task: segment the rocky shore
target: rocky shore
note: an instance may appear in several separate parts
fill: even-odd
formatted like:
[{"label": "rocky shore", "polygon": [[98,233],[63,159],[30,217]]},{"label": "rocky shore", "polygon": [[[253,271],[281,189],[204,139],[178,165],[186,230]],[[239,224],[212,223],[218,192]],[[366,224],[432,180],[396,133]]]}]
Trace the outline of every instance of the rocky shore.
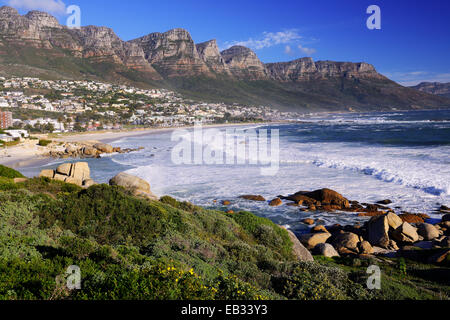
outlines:
[{"label": "rocky shore", "polygon": [[[311,191],[302,191],[286,196],[279,196],[270,201],[259,195],[245,195],[238,198],[250,201],[265,201],[270,206],[279,206],[283,205],[299,207],[299,213],[309,212],[313,213],[328,212],[339,214],[352,213],[360,217],[369,217],[364,224],[357,223],[353,225],[326,225],[319,219],[309,218],[301,221],[310,228],[307,233],[298,235],[299,242],[314,255],[329,257],[346,256],[357,256],[363,258],[379,256],[402,257],[422,262],[438,264],[450,259],[450,212],[448,206],[442,205],[438,211],[442,216],[441,221],[433,222],[427,214],[416,214],[405,212],[398,214],[388,205],[394,205],[391,200],[387,199],[374,203],[361,203],[349,200],[334,190],[326,189]],[[221,203],[227,207],[232,204],[231,200],[226,200]]]},{"label": "rocky shore", "polygon": [[66,159],[67,158],[100,158],[102,154],[122,153],[128,153],[142,150],[145,148],[141,147],[136,149],[127,148],[123,149],[119,147],[114,147],[108,144],[96,141],[84,141],[86,142],[62,143],[52,143],[47,146],[48,149],[45,155],[50,157]]}]

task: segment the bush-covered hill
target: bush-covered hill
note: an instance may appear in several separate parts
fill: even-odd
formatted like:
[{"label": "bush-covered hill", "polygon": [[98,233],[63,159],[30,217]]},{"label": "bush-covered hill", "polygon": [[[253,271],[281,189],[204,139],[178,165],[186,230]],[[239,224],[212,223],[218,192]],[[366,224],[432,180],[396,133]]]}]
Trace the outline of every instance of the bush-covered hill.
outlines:
[{"label": "bush-covered hill", "polygon": [[[326,260],[310,263],[296,261],[287,232],[270,221],[247,212],[231,214],[205,209],[167,197],[154,201],[134,197],[123,188],[99,185],[84,190],[76,186],[43,178],[37,178],[18,183],[9,177],[0,177],[0,299],[365,299],[384,298],[383,294],[365,289],[365,262],[358,268],[343,268],[338,262]],[[398,298],[438,298],[447,287],[427,281],[426,291],[416,285],[397,284],[386,293],[402,286]],[[82,290],[69,291],[66,286],[66,269],[73,264],[80,267],[82,278]],[[397,277],[396,268],[388,276]]]}]

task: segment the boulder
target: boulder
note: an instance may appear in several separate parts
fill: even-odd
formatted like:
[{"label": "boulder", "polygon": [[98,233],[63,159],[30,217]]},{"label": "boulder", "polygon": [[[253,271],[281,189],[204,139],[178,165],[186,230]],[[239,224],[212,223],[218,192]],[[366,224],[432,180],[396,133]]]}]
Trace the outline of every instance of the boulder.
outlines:
[{"label": "boulder", "polygon": [[313,252],[315,255],[319,255],[330,258],[335,257],[339,257],[340,255],[332,245],[327,243],[319,243],[314,247]]},{"label": "boulder", "polygon": [[319,226],[316,226],[311,229],[312,233],[317,233],[324,232],[328,233],[328,231],[325,226],[321,225],[317,225]]},{"label": "boulder", "polygon": [[443,216],[442,219],[443,222],[450,221],[450,214],[447,214]]},{"label": "boulder", "polygon": [[57,173],[63,175],[70,176],[72,165],[71,163],[64,163],[57,167],[56,172]]},{"label": "boulder", "polygon": [[50,170],[46,169],[47,170],[42,170],[40,173],[39,177],[44,177],[48,178],[53,179],[55,174],[54,170]]},{"label": "boulder", "polygon": [[67,178],[67,176],[59,174],[55,174],[53,178],[54,180],[59,181],[65,182]]},{"label": "boulder", "polygon": [[280,206],[283,204],[281,199],[280,198],[277,198],[273,199],[271,202],[270,200],[269,206],[275,207]]},{"label": "boulder", "polygon": [[429,263],[433,263],[438,264],[443,262],[447,260],[448,261],[450,254],[450,249],[443,249],[445,250],[441,251],[434,255],[429,258],[428,261]]},{"label": "boulder", "polygon": [[359,243],[358,247],[361,254],[372,254],[374,252],[373,248],[369,242],[367,241],[363,241]]},{"label": "boulder", "polygon": [[155,200],[158,198],[151,192],[150,185],[147,181],[132,175],[122,172],[117,175],[109,181],[109,184],[113,186],[120,186],[131,191],[135,195],[143,196]]},{"label": "boulder", "polygon": [[336,205],[342,208],[350,208],[350,204],[349,201],[336,191],[328,189],[322,189],[307,193],[304,195],[306,196],[320,202],[324,205]]},{"label": "boulder", "polygon": [[84,180],[82,185],[84,188],[88,188],[96,184],[94,181],[95,180],[89,179],[85,180]]},{"label": "boulder", "polygon": [[65,182],[70,184],[74,184],[78,186],[83,186],[83,181],[79,179],[70,177],[66,177]]},{"label": "boulder", "polygon": [[402,221],[415,224],[422,223],[424,223],[424,219],[418,215],[409,213],[403,213],[405,214],[400,214],[399,216],[402,220]]},{"label": "boulder", "polygon": [[302,244],[292,231],[288,230],[287,231],[290,239],[293,244],[293,253],[297,258],[298,260],[303,261],[314,261],[313,257],[311,254]]},{"label": "boulder", "polygon": [[331,236],[331,234],[327,233],[312,233],[310,234],[306,234],[301,236],[300,241],[309,249],[313,249],[317,244],[321,243],[325,243]]},{"label": "boulder", "polygon": [[387,217],[389,227],[393,230],[395,230],[403,224],[403,222],[401,218],[394,213],[389,213],[386,215],[386,219]]},{"label": "boulder", "polygon": [[440,236],[439,231],[437,228],[432,225],[427,223],[423,223],[418,226],[418,234],[422,236],[424,239],[425,240],[432,240],[439,237]]},{"label": "boulder", "polygon": [[77,153],[79,149],[75,146],[71,145],[68,145],[65,150],[66,153],[71,154]]},{"label": "boulder", "polygon": [[262,202],[266,201],[266,199],[260,195],[242,195],[244,196],[240,196],[239,198],[252,201],[257,201]]},{"label": "boulder", "polygon": [[299,193],[294,194],[287,197],[285,199],[292,201],[294,201],[296,204],[301,205],[305,204],[306,205],[314,204],[317,202],[316,200],[311,198],[304,195],[303,192],[299,192]]},{"label": "boulder", "polygon": [[94,157],[98,155],[98,150],[92,147],[88,146],[87,146],[83,148],[83,154],[86,156],[90,157]]},{"label": "boulder", "polygon": [[223,200],[225,201],[222,201],[222,205],[227,206],[231,205],[231,202],[227,200]]},{"label": "boulder", "polygon": [[13,181],[15,183],[22,183],[27,181],[29,179],[25,178],[14,178]]},{"label": "boulder", "polygon": [[72,165],[72,167],[70,177],[75,179],[78,180],[82,181],[90,179],[90,170],[89,166],[87,162],[77,162]]},{"label": "boulder", "polygon": [[419,236],[416,229],[410,224],[406,222],[405,221],[402,225],[392,232],[392,237],[399,242],[404,243],[414,243],[418,241],[419,241]]},{"label": "boulder", "polygon": [[392,204],[392,201],[388,199],[380,201],[378,201],[377,204],[383,205],[387,205]]},{"label": "boulder", "polygon": [[358,248],[358,244],[360,241],[359,236],[353,233],[349,232],[342,232],[335,237],[332,243],[334,247],[338,250],[341,248],[346,248],[351,250],[355,250]]},{"label": "boulder", "polygon": [[103,143],[95,143],[93,147],[99,151],[103,153],[112,153],[114,152],[114,148],[110,145]]},{"label": "boulder", "polygon": [[313,219],[309,218],[302,220],[303,223],[309,225],[313,225],[315,222]]},{"label": "boulder", "polygon": [[386,216],[377,216],[379,217],[374,217],[369,220],[367,229],[368,233],[368,240],[371,245],[386,248],[389,246],[389,234],[388,236],[389,227],[388,220]]}]

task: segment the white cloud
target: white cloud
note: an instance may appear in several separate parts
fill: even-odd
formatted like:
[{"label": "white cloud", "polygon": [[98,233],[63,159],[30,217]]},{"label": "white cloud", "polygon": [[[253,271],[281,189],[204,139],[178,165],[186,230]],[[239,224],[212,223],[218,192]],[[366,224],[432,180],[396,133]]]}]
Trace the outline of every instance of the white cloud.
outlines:
[{"label": "white cloud", "polygon": [[237,45],[248,47],[254,50],[258,50],[271,47],[278,45],[291,43],[291,42],[302,39],[302,36],[298,32],[298,30],[294,29],[287,30],[278,32],[263,32],[262,36],[257,39],[250,38],[250,39],[243,41],[234,41],[225,43],[226,48],[228,48]]},{"label": "white cloud", "polygon": [[285,48],[285,54],[289,55],[293,55],[293,51],[291,47],[288,45],[286,45]]},{"label": "white cloud", "polygon": [[38,10],[54,14],[60,15],[64,15],[66,12],[66,7],[65,3],[61,0],[8,0],[7,3],[9,6],[14,7],[18,9],[31,10]]},{"label": "white cloud", "polygon": [[302,52],[308,56],[310,56],[316,53],[316,49],[312,48],[303,47],[302,45],[298,45],[298,49]]},{"label": "white cloud", "polygon": [[410,71],[402,72],[403,71],[386,72],[382,73],[389,78],[395,81],[404,86],[413,86],[418,84],[422,82],[440,82],[445,83],[450,82],[450,73],[440,73],[424,71],[419,70],[417,71]]}]

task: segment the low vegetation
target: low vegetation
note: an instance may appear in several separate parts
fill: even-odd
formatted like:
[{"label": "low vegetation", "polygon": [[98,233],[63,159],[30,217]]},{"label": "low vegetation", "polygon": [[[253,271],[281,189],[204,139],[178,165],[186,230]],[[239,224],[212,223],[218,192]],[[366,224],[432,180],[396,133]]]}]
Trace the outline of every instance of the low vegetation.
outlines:
[{"label": "low vegetation", "polygon": [[[260,299],[372,299],[433,298],[444,297],[447,286],[422,278],[422,284],[397,281],[395,285],[389,282],[387,291],[374,292],[365,288],[366,277],[361,264],[358,269],[346,261],[319,259],[312,263],[300,262],[295,259],[287,232],[270,221],[247,212],[231,214],[205,209],[167,197],[152,201],[135,197],[122,188],[105,185],[97,185],[85,190],[73,185],[44,178],[29,179],[15,184],[13,178],[23,176],[10,168],[0,167],[0,299],[81,299]],[[68,267],[74,265],[80,267],[82,278],[81,289],[69,291],[66,285]],[[386,275],[390,279],[399,279],[400,272]],[[423,291],[416,288],[427,287]]]}]

